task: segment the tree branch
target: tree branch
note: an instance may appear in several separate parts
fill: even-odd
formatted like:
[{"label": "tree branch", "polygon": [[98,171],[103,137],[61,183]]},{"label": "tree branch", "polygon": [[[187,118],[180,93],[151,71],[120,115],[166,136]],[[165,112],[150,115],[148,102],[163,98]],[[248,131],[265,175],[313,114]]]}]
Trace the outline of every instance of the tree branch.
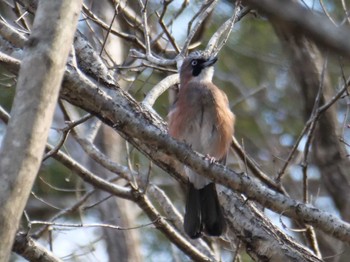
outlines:
[{"label": "tree branch", "polygon": [[29,261],[44,262],[62,262],[62,260],[56,257],[49,251],[31,238],[26,234],[22,233],[17,233],[14,244],[13,249],[14,252],[21,256]]}]

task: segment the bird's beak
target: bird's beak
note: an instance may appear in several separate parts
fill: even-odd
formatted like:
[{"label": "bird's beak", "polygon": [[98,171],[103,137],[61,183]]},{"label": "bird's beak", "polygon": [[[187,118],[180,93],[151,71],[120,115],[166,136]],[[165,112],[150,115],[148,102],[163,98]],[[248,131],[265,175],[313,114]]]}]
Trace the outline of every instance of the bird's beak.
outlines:
[{"label": "bird's beak", "polygon": [[212,65],[216,63],[218,59],[216,56],[212,56],[214,57],[211,57],[206,61],[203,63],[202,64],[203,68],[212,66]]}]

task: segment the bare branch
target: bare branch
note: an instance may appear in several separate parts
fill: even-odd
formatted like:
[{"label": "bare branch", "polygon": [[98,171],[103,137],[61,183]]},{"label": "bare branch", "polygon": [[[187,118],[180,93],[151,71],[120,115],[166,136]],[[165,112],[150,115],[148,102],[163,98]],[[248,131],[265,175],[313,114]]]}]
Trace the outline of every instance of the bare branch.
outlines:
[{"label": "bare branch", "polygon": [[[218,54],[222,47],[225,45],[236,22],[240,21],[245,15],[249,13],[251,9],[249,7],[245,7],[242,11],[239,5],[239,1],[237,1],[235,6],[235,10],[231,18],[221,25],[219,29],[215,32],[209,41],[207,45],[206,50],[209,54],[213,53],[214,55]],[[224,39],[219,44],[219,40],[220,40],[223,35]]]},{"label": "bare branch", "polygon": [[145,47],[143,43],[134,35],[127,34],[122,32],[120,32],[112,28],[110,29],[108,24],[107,24],[100,19],[84,4],[83,6],[83,10],[86,15],[94,22],[106,30],[110,30],[111,33],[126,40],[136,44],[139,47],[143,49],[145,49]]},{"label": "bare branch", "polygon": [[193,38],[200,27],[204,21],[212,11],[215,7],[218,2],[217,0],[209,0],[211,1],[207,1],[203,2],[203,4],[199,12],[199,14],[197,18],[197,22],[190,31],[183,46],[180,54],[178,55],[182,57],[183,57],[187,54],[189,46]]},{"label": "bare branch", "polygon": [[175,74],[168,76],[162,80],[148,92],[146,96],[142,102],[142,104],[150,108],[152,108],[157,98],[161,95],[172,86],[173,86],[179,83],[179,76],[178,74]]},{"label": "bare branch", "polygon": [[62,260],[56,257],[48,250],[43,247],[38,243],[31,238],[26,234],[22,233],[17,233],[16,237],[14,242],[13,251],[20,255],[29,261],[46,262],[62,262]]},{"label": "bare branch", "polygon": [[156,13],[159,18],[159,20],[158,21],[167,37],[177,53],[180,53],[180,49],[177,44],[174,38],[170,32],[165,24],[163,19],[166,12],[168,5],[172,2],[165,1],[163,4],[163,9],[161,14],[160,15],[157,11]]},{"label": "bare branch", "polygon": [[26,37],[19,33],[17,29],[15,29],[10,25],[3,19],[1,17],[0,22],[0,35],[2,36],[13,45],[16,47],[21,48],[25,47],[24,46],[25,41],[27,40]]}]

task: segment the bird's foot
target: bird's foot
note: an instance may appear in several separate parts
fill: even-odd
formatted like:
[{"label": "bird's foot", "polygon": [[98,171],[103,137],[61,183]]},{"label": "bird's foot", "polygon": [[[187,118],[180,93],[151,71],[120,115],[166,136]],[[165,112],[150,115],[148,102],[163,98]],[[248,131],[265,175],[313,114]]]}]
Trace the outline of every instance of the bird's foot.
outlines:
[{"label": "bird's foot", "polygon": [[205,155],[205,160],[209,160],[211,165],[212,164],[213,164],[217,162],[217,160],[213,157],[208,154]]}]

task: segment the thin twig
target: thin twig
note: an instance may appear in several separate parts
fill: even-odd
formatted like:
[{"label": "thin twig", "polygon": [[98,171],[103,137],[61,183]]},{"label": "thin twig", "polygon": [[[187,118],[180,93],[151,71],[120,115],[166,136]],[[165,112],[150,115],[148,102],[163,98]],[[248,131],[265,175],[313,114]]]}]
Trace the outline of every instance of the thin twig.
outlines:
[{"label": "thin twig", "polygon": [[346,16],[346,21],[347,19],[348,23],[350,23],[350,19],[348,10],[346,5],[345,0],[341,0],[342,6]]},{"label": "thin twig", "polygon": [[21,23],[21,27],[24,27],[28,32],[30,31],[30,27],[27,22],[25,18],[29,13],[28,11],[24,11],[23,14],[21,10],[20,11],[20,7],[19,3],[16,2],[15,5],[15,12],[17,13],[18,17],[15,21],[15,23],[19,25],[19,20]]},{"label": "thin twig", "polygon": [[[72,189],[60,188],[52,185],[46,181],[40,176],[38,177],[41,182],[42,182],[51,189],[55,190],[59,192],[75,192],[78,190],[76,189]],[[84,192],[87,190],[84,189],[82,189],[78,191]]]},{"label": "thin twig", "polygon": [[[82,136],[74,127],[70,130],[73,136],[88,156],[90,157],[102,166],[108,170],[122,178],[127,179],[125,180],[130,181],[134,178],[131,177],[134,176],[133,171],[124,166],[117,163],[113,161],[107,156],[100,151],[93,143],[93,141],[98,131],[101,124],[102,124],[100,120],[96,119],[96,121],[92,123],[92,128],[90,124],[89,130],[89,134]],[[71,122],[71,119],[64,105],[60,102],[61,109],[64,115],[65,121]]]},{"label": "thin twig", "polygon": [[[349,105],[350,105],[349,93],[347,92],[346,93],[345,97],[346,99],[346,103],[347,105],[346,110],[344,116],[344,120],[343,122],[341,136],[344,137],[345,130],[347,126],[346,123],[346,122],[348,118],[350,109]],[[341,75],[343,83],[343,85],[346,85],[347,81],[346,79],[343,65],[342,60],[343,59],[339,58],[339,64],[341,71]],[[347,91],[347,89],[345,90]]]},{"label": "thin twig", "polygon": [[0,119],[6,124],[8,124],[8,122],[10,118],[10,116],[2,106],[0,106]]},{"label": "thin twig", "polygon": [[30,222],[31,225],[42,225],[61,228],[61,227],[76,228],[98,227],[113,229],[122,230],[129,230],[138,229],[150,226],[157,222],[158,221],[152,221],[152,222],[137,226],[131,227],[123,227],[110,224],[97,223],[85,224],[62,223],[43,221],[39,221],[35,220]]},{"label": "thin twig", "polygon": [[201,8],[198,13],[198,18],[196,15],[193,17],[197,19],[197,23],[195,24],[193,28],[192,29],[191,22],[189,24],[190,31],[189,29],[188,35],[181,51],[180,56],[183,57],[187,54],[189,46],[194,36],[197,32],[200,27],[205,20],[213,10],[218,2],[218,0],[212,0],[210,3],[204,2]]},{"label": "thin twig", "polygon": [[329,101],[318,108],[316,114],[312,115],[311,116],[304,126],[299,136],[286,160],[284,165],[280,170],[278,173],[276,180],[278,182],[280,181],[285,173],[285,171],[289,165],[291,160],[293,157],[300,143],[300,142],[306,133],[309,129],[312,123],[317,119],[341,97],[347,90],[347,89],[350,85],[350,76],[346,81],[343,86]]},{"label": "thin twig", "polygon": [[[181,15],[186,8],[189,2],[189,0],[184,0],[181,6],[177,11],[166,25],[167,28],[169,28],[174,22],[178,17],[180,15]],[[153,46],[153,44],[157,42],[162,36],[162,35],[166,32],[162,30],[154,39],[154,40],[151,41],[151,45]]]},{"label": "thin twig", "polygon": [[168,66],[177,64],[176,63],[176,59],[172,59],[160,58],[156,57],[152,54],[147,55],[135,49],[131,49],[130,52],[130,57],[147,60],[152,63],[158,65]]},{"label": "thin twig", "polygon": [[[222,48],[226,43],[234,27],[235,23],[239,21],[247,14],[251,11],[251,8],[247,7],[245,7],[242,11],[239,4],[238,0],[235,5],[235,10],[232,16],[225,23],[220,26],[218,30],[214,33],[209,42],[207,46],[206,51],[211,54],[212,53],[216,55]],[[219,39],[220,40],[223,35],[224,39],[219,43]]]},{"label": "thin twig", "polygon": [[[306,138],[306,142],[304,148],[304,155],[302,163],[301,163],[303,175],[303,200],[306,204],[307,203],[309,202],[308,197],[308,178],[307,174],[308,160],[309,151],[311,147],[311,143],[318,118],[314,117],[314,121],[311,122]],[[322,72],[321,72],[319,88],[311,115],[316,115],[318,112],[318,107],[319,109],[321,102],[322,97],[323,99],[323,92],[325,73],[327,67],[328,57],[327,55],[323,64]]]},{"label": "thin twig", "polygon": [[145,5],[142,0],[138,0],[139,4],[141,8],[141,12],[144,36],[145,43],[146,49],[146,55],[149,56],[151,55],[150,40],[150,36],[148,24],[147,15],[147,5],[148,1],[147,0]]},{"label": "thin twig", "polygon": [[107,40],[109,36],[109,35],[111,32],[113,24],[118,14],[117,10],[116,8],[111,22],[110,23],[110,24],[105,37],[103,41],[103,42],[100,52],[100,56],[101,56],[105,48],[106,42],[107,44]]},{"label": "thin twig", "polygon": [[321,6],[325,14],[332,23],[336,26],[338,26],[338,24],[336,22],[331,16],[327,10],[323,2],[323,0],[319,0]]},{"label": "thin twig", "polygon": [[[87,27],[92,33],[91,35],[93,36],[95,41],[99,43],[102,47],[100,51],[99,57],[100,56],[101,56],[103,50],[105,51],[105,55],[109,58],[110,62],[111,60],[114,67],[114,63],[115,64],[112,57],[104,48],[104,46],[105,42],[102,41],[100,37],[98,37],[98,32],[97,34],[95,28],[90,25],[90,21],[88,20],[84,20],[87,26]],[[109,32],[110,33],[112,29],[109,27],[108,26],[107,32]],[[83,14],[84,15],[86,16],[87,15]],[[105,39],[107,39],[106,37]]]},{"label": "thin twig", "polygon": [[180,53],[180,49],[177,44],[173,36],[169,31],[167,26],[165,24],[163,19],[165,14],[167,10],[167,8],[170,3],[171,2],[164,1],[162,13],[159,16],[159,14],[157,11],[156,13],[159,18],[158,21],[164,32],[172,45],[177,53]]},{"label": "thin twig", "polygon": [[77,126],[93,117],[93,115],[89,114],[88,114],[76,121],[74,121],[68,124],[65,128],[61,129],[62,135],[59,142],[52,150],[45,154],[42,161],[44,161],[58,152],[65,142],[68,137],[69,134],[72,129]]},{"label": "thin twig", "polygon": [[[316,117],[314,121],[313,120],[311,124],[308,132],[306,141],[304,149],[304,155],[302,163],[303,181],[303,200],[305,203],[309,203],[308,194],[309,189],[308,188],[308,176],[307,172],[308,164],[308,157],[315,128],[319,117]],[[316,97],[314,107],[311,115],[317,114],[316,115],[320,116],[318,108],[319,108],[321,103],[322,103],[324,84],[325,75],[327,67],[328,61],[328,54],[327,54],[324,61],[320,77],[318,93]],[[307,225],[307,229],[306,234],[312,249],[319,258],[321,255],[316,237],[313,226]]]},{"label": "thin twig", "polygon": [[233,262],[237,262],[240,261],[240,257],[239,252],[240,254],[240,249],[242,242],[240,239],[237,239],[237,242],[235,250],[233,254],[232,259]]},{"label": "thin twig", "polygon": [[[110,32],[113,34],[126,40],[136,44],[136,45],[144,50],[145,50],[145,46],[135,35],[131,35],[123,32],[120,32],[112,28],[111,28]],[[84,4],[83,5],[83,11],[91,21],[92,21],[98,25],[102,28],[106,30],[110,29],[109,28],[109,25],[104,22],[99,18]]]},{"label": "thin twig", "polygon": [[34,198],[50,207],[57,210],[62,210],[62,209],[48,202],[34,193],[35,192],[31,192],[31,194]]},{"label": "thin twig", "polygon": [[130,54],[133,58],[134,57],[142,59],[145,59],[152,63],[159,65],[171,65],[175,64],[176,61],[173,59],[171,60],[163,58],[161,60],[160,58],[156,57],[152,54],[150,42],[150,34],[148,25],[147,14],[147,5],[148,1],[144,4],[142,0],[138,0],[141,9],[143,28],[144,38],[145,44],[145,48],[146,54],[143,54],[137,50],[134,49],[130,50]]},{"label": "thin twig", "polygon": [[238,142],[234,136],[232,138],[232,142],[231,146],[238,155],[240,158],[253,173],[257,178],[263,182],[269,187],[277,191],[286,195],[287,195],[286,191],[284,189],[281,185],[277,184],[260,169],[257,165],[243,149]]},{"label": "thin twig", "polygon": [[[91,196],[95,193],[96,193],[97,189],[93,188],[95,189],[90,190],[83,195],[80,199],[70,206],[61,210],[50,218],[51,219],[48,220],[52,222],[65,215],[70,214],[78,210],[89,198]],[[50,225],[45,225],[39,229],[34,233],[31,236],[35,239],[36,239],[40,238],[42,234],[46,231],[49,226]],[[114,178],[113,178],[108,181],[112,182],[116,179]]]}]

